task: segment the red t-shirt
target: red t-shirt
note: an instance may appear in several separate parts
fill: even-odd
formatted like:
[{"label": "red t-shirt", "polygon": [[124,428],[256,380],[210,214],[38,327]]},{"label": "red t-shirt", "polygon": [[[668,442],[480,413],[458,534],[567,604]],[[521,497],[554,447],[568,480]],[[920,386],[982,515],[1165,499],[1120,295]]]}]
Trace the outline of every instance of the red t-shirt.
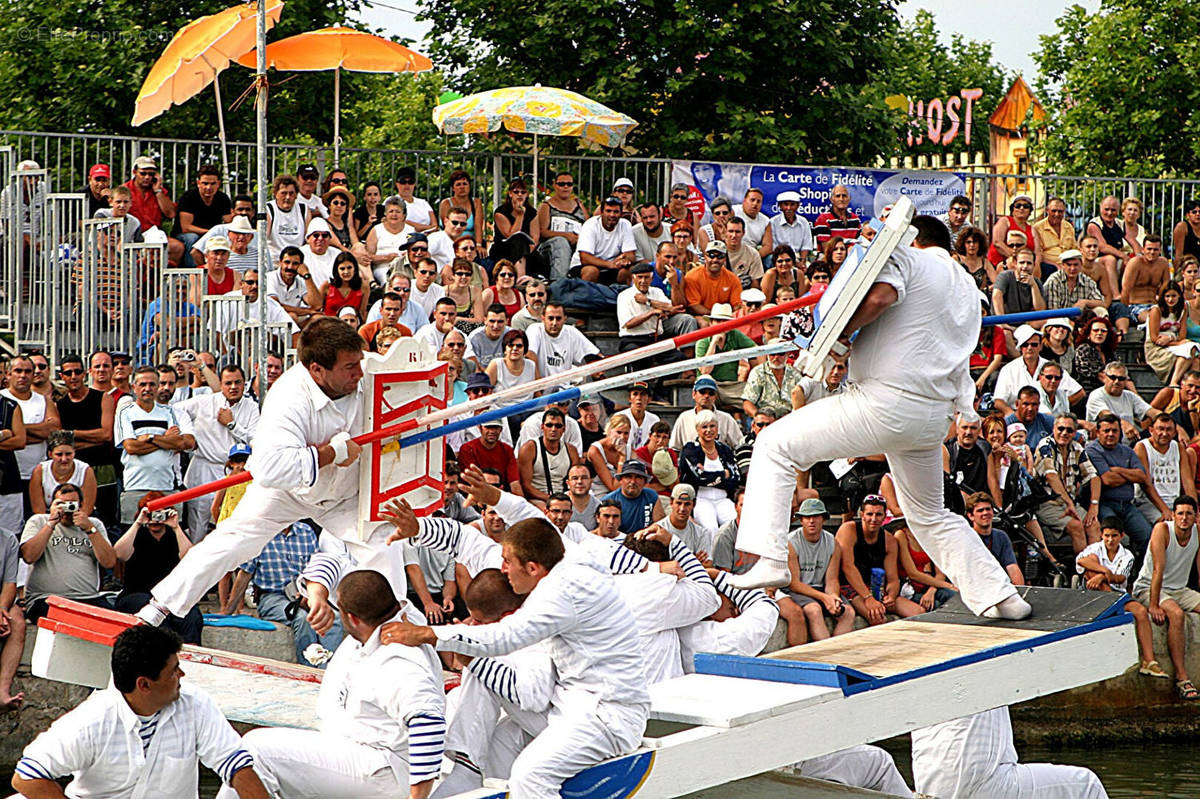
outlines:
[{"label": "red t-shirt", "polygon": [[458,453],[458,461],[461,468],[465,469],[471,465],[478,465],[481,469],[488,468],[495,469],[503,476],[505,487],[514,483],[518,483],[520,479],[518,467],[513,448],[501,440],[490,451],[484,447],[480,438],[475,438],[463,444]]},{"label": "red t-shirt", "polygon": [[144,233],[148,228],[156,226],[161,227],[163,217],[157,198],[153,191],[146,193],[136,186],[133,179],[124,184],[131,191],[132,199],[131,214],[136,217],[141,224],[141,229]]},{"label": "red t-shirt", "polygon": [[978,345],[970,358],[970,368],[986,368],[991,362],[995,355],[1000,354],[1007,359],[1008,353],[1003,330],[999,325],[982,328]]},{"label": "red t-shirt", "polygon": [[226,266],[225,273],[225,278],[219,283],[214,282],[210,274],[206,274],[206,294],[225,294],[233,290],[236,277],[236,272],[232,269]]}]

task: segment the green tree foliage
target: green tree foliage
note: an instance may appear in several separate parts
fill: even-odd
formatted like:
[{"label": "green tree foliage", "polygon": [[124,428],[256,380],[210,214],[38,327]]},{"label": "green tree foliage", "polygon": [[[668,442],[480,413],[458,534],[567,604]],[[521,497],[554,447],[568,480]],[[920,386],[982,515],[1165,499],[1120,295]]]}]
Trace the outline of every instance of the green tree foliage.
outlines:
[{"label": "green tree foliage", "polygon": [[[130,124],[136,98],[147,72],[180,26],[195,18],[228,8],[231,0],[195,0],[187,5],[167,0],[66,0],[32,3],[0,0],[6,23],[0,27],[0,95],[6,98],[4,128],[39,131],[61,131],[214,140],[219,130],[212,87],[137,129]],[[269,133],[272,141],[333,141],[333,72],[289,73],[270,71]],[[408,75],[393,76],[342,72],[343,140],[356,145],[361,132],[374,132],[380,119],[397,119],[406,108],[427,116],[440,85],[414,80]],[[344,22],[358,7],[358,1],[288,0],[278,25],[268,34],[269,41]],[[253,95],[232,112],[228,106],[253,83],[253,71],[232,64],[220,77],[229,140],[254,141],[255,134]],[[409,133],[410,126],[396,126],[392,133],[406,144],[429,141]]]},{"label": "green tree foliage", "polygon": [[[991,43],[964,39],[961,34],[953,34],[948,46],[943,44],[932,13],[921,9],[913,19],[899,28],[891,39],[894,64],[881,80],[887,94],[903,94],[915,101],[927,102],[934,98],[946,99],[958,95],[960,89],[980,88],[984,94],[974,103],[972,140],[969,147],[971,151],[986,150],[988,133],[986,121],[1007,90],[1012,79],[1001,66],[994,62]],[[902,146],[901,150],[907,154],[968,150],[962,130],[949,146],[931,144],[928,140],[912,147]],[[922,126],[913,131],[916,135],[926,133]],[[965,114],[965,104],[959,115]]]},{"label": "green tree foliage", "polygon": [[[424,0],[421,16],[433,23],[428,55],[449,74],[448,83],[464,93],[507,86],[537,83],[575,90],[639,120],[628,144],[645,154],[772,162],[864,163],[892,148],[898,117],[883,104],[884,92],[876,78],[892,62],[886,40],[878,34],[898,25],[894,2],[874,0],[743,0],[599,0],[585,6],[570,0],[547,0],[524,7],[499,5],[493,0]],[[546,141],[547,147],[575,147],[574,143]]]},{"label": "green tree foliage", "polygon": [[1079,6],[1071,6],[1057,21],[1057,33],[1041,37],[1041,48],[1034,56],[1043,76],[1036,90],[1049,115],[1038,150],[1051,169],[1070,174],[1170,176],[1194,174],[1200,166],[1200,20],[1193,6],[1178,0],[1103,0],[1097,14],[1090,14]]}]

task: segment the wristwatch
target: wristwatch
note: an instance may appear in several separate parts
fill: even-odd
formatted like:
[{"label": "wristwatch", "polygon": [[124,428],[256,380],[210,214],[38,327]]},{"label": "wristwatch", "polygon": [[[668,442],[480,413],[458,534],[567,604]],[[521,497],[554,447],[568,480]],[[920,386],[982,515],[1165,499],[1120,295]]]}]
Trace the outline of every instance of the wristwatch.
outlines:
[{"label": "wristwatch", "polygon": [[151,433],[149,434],[148,435],[148,443],[153,443],[154,440],[157,434]]},{"label": "wristwatch", "polygon": [[225,425],[227,429],[232,430],[235,428],[236,424],[236,420],[231,420],[230,422]]}]

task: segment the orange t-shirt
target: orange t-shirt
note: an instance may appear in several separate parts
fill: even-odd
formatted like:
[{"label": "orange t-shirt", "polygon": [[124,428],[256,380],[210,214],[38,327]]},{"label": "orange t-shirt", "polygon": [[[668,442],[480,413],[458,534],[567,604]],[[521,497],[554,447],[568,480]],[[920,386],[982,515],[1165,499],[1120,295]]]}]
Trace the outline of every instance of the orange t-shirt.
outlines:
[{"label": "orange t-shirt", "polygon": [[725,267],[714,279],[704,267],[698,267],[688,272],[684,278],[685,297],[688,305],[702,304],[710,309],[717,303],[728,303],[736,310],[741,304],[741,284],[739,278]]}]

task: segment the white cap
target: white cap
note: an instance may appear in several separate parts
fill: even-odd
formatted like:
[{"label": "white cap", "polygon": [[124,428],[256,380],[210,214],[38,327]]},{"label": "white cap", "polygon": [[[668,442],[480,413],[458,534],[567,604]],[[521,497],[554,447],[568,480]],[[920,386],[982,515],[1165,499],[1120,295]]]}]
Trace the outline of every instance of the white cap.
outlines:
[{"label": "white cap", "polygon": [[315,232],[321,232],[330,233],[332,232],[326,220],[320,217],[315,217],[309,222],[306,233],[306,237],[313,234]]},{"label": "white cap", "polygon": [[227,226],[227,232],[247,233],[253,236],[256,232],[246,217],[238,215],[234,217]]},{"label": "white cap", "polygon": [[220,251],[231,252],[231,244],[226,237],[217,235],[210,238],[206,245],[205,252]]},{"label": "white cap", "polygon": [[709,319],[723,320],[734,319],[732,306],[728,303],[716,303],[712,308],[709,315]]},{"label": "white cap", "polygon": [[625,187],[634,188],[633,182],[629,179],[625,177],[617,178],[612,187],[614,191],[618,188]]},{"label": "white cap", "polygon": [[338,318],[352,317],[350,316],[357,317],[357,312],[353,306],[347,305],[341,308],[338,313]]},{"label": "white cap", "polygon": [[801,198],[798,192],[792,191],[785,191],[777,195],[776,199],[776,203],[789,202],[794,202],[799,203]]},{"label": "white cap", "polygon": [[1040,335],[1040,332],[1028,324],[1023,324],[1017,328],[1014,334],[1014,339],[1018,346],[1022,346],[1031,338],[1036,335]]},{"label": "white cap", "polygon": [[34,160],[30,160],[26,159],[19,162],[16,166],[16,171],[21,172],[38,170],[41,168],[38,162]]},{"label": "white cap", "polygon": [[753,288],[745,289],[741,294],[741,299],[746,303],[764,303],[766,299],[765,295],[761,290]]},{"label": "white cap", "polygon": [[1050,327],[1061,327],[1073,331],[1073,323],[1068,319],[1064,317],[1056,317],[1045,321],[1043,325],[1043,329]]}]

